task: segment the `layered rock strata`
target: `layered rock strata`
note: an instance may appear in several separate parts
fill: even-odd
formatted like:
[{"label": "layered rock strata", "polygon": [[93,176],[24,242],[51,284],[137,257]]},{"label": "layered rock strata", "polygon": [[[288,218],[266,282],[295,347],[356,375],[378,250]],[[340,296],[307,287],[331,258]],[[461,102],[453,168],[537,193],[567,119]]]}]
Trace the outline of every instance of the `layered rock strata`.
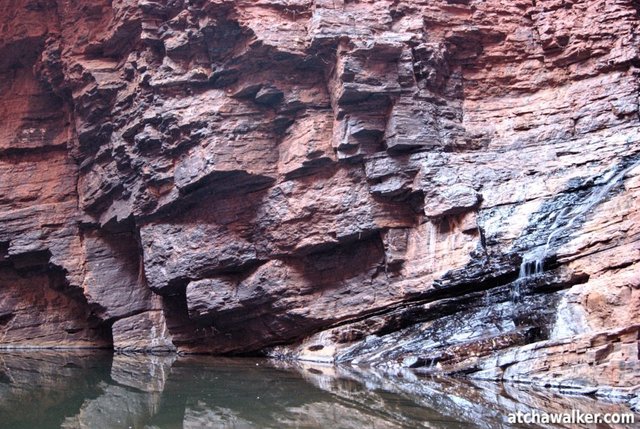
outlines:
[{"label": "layered rock strata", "polygon": [[372,1],[322,0],[206,1],[94,0],[86,2],[22,0],[6,3],[0,31],[1,116],[0,125],[0,336],[3,347],[112,347],[121,350],[256,354],[469,374],[476,377],[565,385],[581,390],[633,395],[639,372],[638,334],[640,237],[639,36],[640,6],[634,1]]}]

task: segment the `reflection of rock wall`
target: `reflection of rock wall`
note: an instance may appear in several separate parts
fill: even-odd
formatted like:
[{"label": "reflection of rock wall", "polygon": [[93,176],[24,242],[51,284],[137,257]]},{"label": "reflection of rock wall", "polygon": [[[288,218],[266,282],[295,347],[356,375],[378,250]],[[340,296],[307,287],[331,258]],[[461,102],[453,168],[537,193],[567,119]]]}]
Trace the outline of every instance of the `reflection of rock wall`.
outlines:
[{"label": "reflection of rock wall", "polygon": [[[453,427],[460,422],[465,427],[491,428],[502,427],[509,427],[507,416],[511,413],[566,413],[570,410],[577,410],[583,413],[630,413],[628,406],[620,403],[601,401],[591,397],[563,395],[556,391],[517,384],[504,384],[454,379],[444,377],[433,379],[418,378],[406,369],[392,373],[367,370],[363,371],[352,367],[330,367],[304,363],[297,367],[306,380],[318,387],[353,403],[367,403],[373,412],[384,413],[405,424],[411,426],[410,419],[427,422],[435,427]],[[391,393],[420,406],[415,408],[403,409],[400,405],[402,401],[385,400],[385,395],[373,396],[371,391]],[[555,425],[540,425],[535,427],[590,427],[582,424]],[[624,427],[621,425],[604,425],[604,427]],[[361,389],[364,384],[368,389]]]},{"label": "reflection of rock wall", "polygon": [[95,395],[96,385],[108,375],[111,358],[109,353],[79,351],[72,354],[59,352],[22,352],[0,353],[0,420],[3,426],[15,428],[46,427],[59,427],[69,413],[75,413],[86,397]]},{"label": "reflection of rock wall", "polygon": [[[579,1],[571,2],[301,0],[173,2],[91,0],[80,7],[67,0],[34,3],[12,2],[12,13],[2,16],[0,91],[4,101],[0,115],[0,265],[12,290],[30,283],[42,293],[21,293],[19,302],[0,300],[0,333],[3,344],[113,345],[122,350],[173,350],[219,353],[256,352],[278,344],[293,345],[276,353],[312,359],[343,359],[375,365],[424,367],[511,378],[499,360],[535,361],[529,381],[557,376],[547,368],[561,368],[562,378],[587,377],[597,384],[624,386],[614,375],[621,371],[637,375],[638,357],[633,315],[638,312],[639,155],[637,6],[632,2]],[[41,323],[25,332],[20,308],[32,304],[49,316],[29,315]],[[572,339],[598,338],[582,352],[571,348]],[[37,304],[36,294],[60,300],[58,307]],[[40,281],[51,271],[62,276],[53,285]],[[563,351],[582,355],[564,362]],[[577,360],[585,364],[571,374]]]},{"label": "reflection of rock wall", "polygon": [[168,377],[168,373],[175,357],[143,356],[134,357],[123,355],[114,355],[111,370],[111,379],[113,383],[103,381],[97,385],[100,395],[96,398],[89,397],[82,405],[75,416],[66,418],[61,427],[65,429],[129,427],[144,427],[147,422],[160,411],[161,397]]},{"label": "reflection of rock wall", "polygon": [[392,372],[366,371],[349,366],[326,366],[304,363],[269,362],[264,360],[137,355],[102,356],[94,354],[31,353],[0,356],[0,421],[11,427],[62,427],[67,429],[128,427],[171,428],[267,428],[323,428],[328,426],[346,428],[374,427],[381,428],[431,427],[436,428],[467,427],[488,428],[507,427],[507,413],[536,412],[562,413],[572,410],[594,413],[630,413],[629,407],[625,403],[601,401],[586,396],[568,397],[551,390],[477,381],[473,382],[448,378],[420,379],[406,368]]}]

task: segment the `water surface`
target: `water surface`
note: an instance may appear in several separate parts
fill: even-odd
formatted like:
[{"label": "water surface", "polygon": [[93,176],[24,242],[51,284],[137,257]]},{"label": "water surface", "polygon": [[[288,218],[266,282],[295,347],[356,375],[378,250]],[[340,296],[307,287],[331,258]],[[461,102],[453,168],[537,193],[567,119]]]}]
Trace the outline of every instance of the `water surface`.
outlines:
[{"label": "water surface", "polygon": [[407,370],[393,375],[344,367],[319,366],[250,359],[225,359],[206,357],[143,356],[112,355],[108,353],[31,353],[0,353],[0,428],[85,428],[89,429],[126,428],[235,428],[491,428],[510,427],[506,417],[509,412],[534,410],[556,412],[578,409],[587,412],[628,412],[626,405],[599,401],[586,397],[566,397],[548,390],[538,390],[525,386],[479,383],[447,378],[417,378]]}]

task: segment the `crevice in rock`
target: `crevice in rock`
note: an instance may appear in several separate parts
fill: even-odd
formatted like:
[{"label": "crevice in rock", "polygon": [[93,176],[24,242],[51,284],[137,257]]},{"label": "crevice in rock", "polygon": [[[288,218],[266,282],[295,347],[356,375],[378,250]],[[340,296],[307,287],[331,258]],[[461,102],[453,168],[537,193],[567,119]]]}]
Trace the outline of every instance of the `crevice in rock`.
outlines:
[{"label": "crevice in rock", "polygon": [[[71,287],[66,277],[66,271],[49,262],[52,254],[47,250],[38,252],[10,256],[8,260],[9,264],[0,268],[4,272],[0,277],[0,285],[3,292],[0,297],[0,301],[11,306],[13,310],[7,314],[3,314],[0,329],[2,343],[12,347],[36,347],[45,348],[68,347],[110,348],[112,343],[110,326],[94,315],[97,307],[88,303],[80,288]],[[47,320],[38,319],[38,314],[48,314]]]}]

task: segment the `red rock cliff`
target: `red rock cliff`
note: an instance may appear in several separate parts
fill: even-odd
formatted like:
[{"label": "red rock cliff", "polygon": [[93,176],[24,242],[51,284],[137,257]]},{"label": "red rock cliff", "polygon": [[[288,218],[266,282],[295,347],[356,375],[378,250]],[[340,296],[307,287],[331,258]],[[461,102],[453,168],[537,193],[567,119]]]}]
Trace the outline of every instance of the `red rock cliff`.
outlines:
[{"label": "red rock cliff", "polygon": [[175,350],[214,353],[257,353],[431,371],[472,373],[475,377],[563,384],[579,389],[630,388],[640,383],[638,340],[640,229],[639,2],[628,0],[432,1],[374,0],[167,0],[3,0],[0,21],[0,333],[2,346],[111,346],[123,350]]}]

